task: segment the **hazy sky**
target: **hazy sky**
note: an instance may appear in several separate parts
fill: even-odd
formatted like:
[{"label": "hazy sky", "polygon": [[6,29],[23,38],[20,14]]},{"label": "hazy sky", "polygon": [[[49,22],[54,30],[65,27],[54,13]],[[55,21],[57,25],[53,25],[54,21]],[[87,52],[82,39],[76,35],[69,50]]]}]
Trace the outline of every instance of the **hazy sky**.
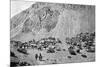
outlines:
[{"label": "hazy sky", "polygon": [[11,17],[15,15],[23,10],[24,10],[31,6],[34,2],[30,1],[25,1],[19,0],[21,1],[17,0],[11,0]]}]

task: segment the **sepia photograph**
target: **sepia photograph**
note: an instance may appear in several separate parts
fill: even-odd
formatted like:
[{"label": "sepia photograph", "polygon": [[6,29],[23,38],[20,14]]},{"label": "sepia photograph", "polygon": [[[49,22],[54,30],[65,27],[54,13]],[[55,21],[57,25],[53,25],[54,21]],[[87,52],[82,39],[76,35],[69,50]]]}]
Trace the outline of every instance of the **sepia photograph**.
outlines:
[{"label": "sepia photograph", "polygon": [[33,1],[15,0],[11,0],[10,3],[10,67],[27,66],[45,65],[58,64],[79,63],[86,62],[95,62],[95,45],[96,47],[95,40],[95,17],[95,5],[74,4],[64,3],[60,3],[54,2],[56,3],[50,2],[45,2]]}]

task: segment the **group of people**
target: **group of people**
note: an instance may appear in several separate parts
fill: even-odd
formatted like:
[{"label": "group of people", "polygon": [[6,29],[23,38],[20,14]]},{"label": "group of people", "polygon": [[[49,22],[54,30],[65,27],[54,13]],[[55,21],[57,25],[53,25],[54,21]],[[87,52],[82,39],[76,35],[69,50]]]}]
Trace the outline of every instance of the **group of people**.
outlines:
[{"label": "group of people", "polygon": [[35,54],[35,59],[41,61],[43,61],[43,57],[41,53],[37,54]]}]

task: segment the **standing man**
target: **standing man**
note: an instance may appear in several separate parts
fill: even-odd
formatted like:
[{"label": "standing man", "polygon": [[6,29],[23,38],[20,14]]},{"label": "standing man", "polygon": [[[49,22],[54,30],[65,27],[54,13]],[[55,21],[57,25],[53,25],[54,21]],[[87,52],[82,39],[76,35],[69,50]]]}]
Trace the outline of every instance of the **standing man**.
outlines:
[{"label": "standing man", "polygon": [[35,54],[35,58],[37,61],[38,57],[38,54]]}]

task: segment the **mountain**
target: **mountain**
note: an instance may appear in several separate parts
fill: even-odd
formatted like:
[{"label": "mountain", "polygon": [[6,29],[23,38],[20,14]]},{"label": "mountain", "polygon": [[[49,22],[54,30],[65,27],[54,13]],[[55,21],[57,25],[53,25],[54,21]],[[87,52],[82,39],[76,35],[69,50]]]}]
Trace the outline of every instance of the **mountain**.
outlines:
[{"label": "mountain", "polygon": [[35,34],[32,36],[35,36],[37,38],[41,38],[42,36],[45,37],[52,36],[61,37],[59,38],[64,39],[66,37],[72,37],[81,32],[94,32],[95,30],[95,18],[93,17],[95,17],[94,13],[95,15],[95,10],[94,6],[86,5],[77,5],[73,4],[75,5],[69,4],[51,3],[41,2],[37,2],[33,4],[29,7],[29,8],[23,11],[11,18],[11,38],[12,38],[18,35],[19,34],[24,34],[22,33],[26,34],[30,33]]}]

